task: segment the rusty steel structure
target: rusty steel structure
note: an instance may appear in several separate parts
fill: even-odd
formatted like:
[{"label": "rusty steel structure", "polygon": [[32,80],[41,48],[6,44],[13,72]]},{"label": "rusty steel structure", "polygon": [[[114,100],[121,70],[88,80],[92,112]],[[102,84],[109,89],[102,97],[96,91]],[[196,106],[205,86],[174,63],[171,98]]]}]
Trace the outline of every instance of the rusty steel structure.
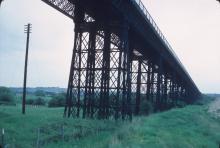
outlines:
[{"label": "rusty steel structure", "polygon": [[200,92],[180,61],[145,7],[140,0],[41,0],[73,20],[75,24],[75,33],[74,46],[70,71],[65,109],[64,114],[67,118],[71,116],[76,117],[106,119],[132,119],[132,115],[140,115],[140,107],[144,101],[150,102],[154,107],[155,111],[162,111],[174,106],[180,101],[190,104],[200,97]]}]

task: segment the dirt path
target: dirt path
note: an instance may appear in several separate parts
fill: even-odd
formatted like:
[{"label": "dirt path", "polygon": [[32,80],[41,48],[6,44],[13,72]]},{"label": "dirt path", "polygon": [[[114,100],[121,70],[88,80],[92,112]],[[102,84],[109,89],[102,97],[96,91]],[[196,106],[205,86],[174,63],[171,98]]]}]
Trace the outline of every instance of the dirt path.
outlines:
[{"label": "dirt path", "polygon": [[215,117],[220,117],[220,98],[217,98],[216,100],[212,102],[209,106],[209,108],[208,112],[212,113]]}]

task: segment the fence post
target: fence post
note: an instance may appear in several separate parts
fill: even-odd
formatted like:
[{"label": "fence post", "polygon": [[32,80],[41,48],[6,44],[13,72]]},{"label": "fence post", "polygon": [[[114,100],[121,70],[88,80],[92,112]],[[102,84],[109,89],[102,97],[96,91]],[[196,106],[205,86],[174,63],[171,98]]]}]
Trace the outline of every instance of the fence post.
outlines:
[{"label": "fence post", "polygon": [[40,148],[40,128],[38,128],[37,133],[37,148]]},{"label": "fence post", "polygon": [[4,128],[2,128],[2,148],[4,148],[4,135],[5,133]]},{"label": "fence post", "polygon": [[63,142],[64,140],[64,125],[62,125],[61,128],[61,135]]}]

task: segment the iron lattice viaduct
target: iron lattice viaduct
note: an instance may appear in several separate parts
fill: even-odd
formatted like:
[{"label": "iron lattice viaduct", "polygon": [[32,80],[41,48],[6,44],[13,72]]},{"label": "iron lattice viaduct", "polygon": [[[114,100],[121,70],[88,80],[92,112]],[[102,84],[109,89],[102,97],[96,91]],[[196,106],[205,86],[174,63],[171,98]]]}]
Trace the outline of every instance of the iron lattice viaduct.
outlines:
[{"label": "iron lattice viaduct", "polygon": [[140,115],[140,106],[146,101],[151,103],[154,107],[155,111],[162,111],[174,106],[180,102],[184,102],[188,104],[193,103],[201,94],[191,78],[154,21],[140,0],[135,0],[46,0],[42,0],[73,20],[75,24],[75,37],[73,53],[67,93],[66,105],[64,115],[68,117],[73,116],[86,118],[85,117],[104,119],[113,118],[132,119],[133,114]]}]

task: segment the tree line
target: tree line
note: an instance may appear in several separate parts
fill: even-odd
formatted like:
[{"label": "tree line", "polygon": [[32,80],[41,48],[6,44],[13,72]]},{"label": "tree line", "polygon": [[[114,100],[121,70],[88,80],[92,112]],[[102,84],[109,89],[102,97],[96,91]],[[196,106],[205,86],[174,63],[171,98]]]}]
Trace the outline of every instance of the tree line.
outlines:
[{"label": "tree line", "polygon": [[[49,93],[45,92],[42,90],[37,90],[35,93],[30,95],[30,97],[27,97],[26,104],[29,105],[45,106],[52,107],[61,107],[65,106],[65,100],[66,94],[64,93]],[[0,87],[0,105],[13,105],[21,103],[21,100],[22,96],[14,93],[12,90],[6,87]],[[44,98],[48,97],[51,99],[46,99]]]}]

